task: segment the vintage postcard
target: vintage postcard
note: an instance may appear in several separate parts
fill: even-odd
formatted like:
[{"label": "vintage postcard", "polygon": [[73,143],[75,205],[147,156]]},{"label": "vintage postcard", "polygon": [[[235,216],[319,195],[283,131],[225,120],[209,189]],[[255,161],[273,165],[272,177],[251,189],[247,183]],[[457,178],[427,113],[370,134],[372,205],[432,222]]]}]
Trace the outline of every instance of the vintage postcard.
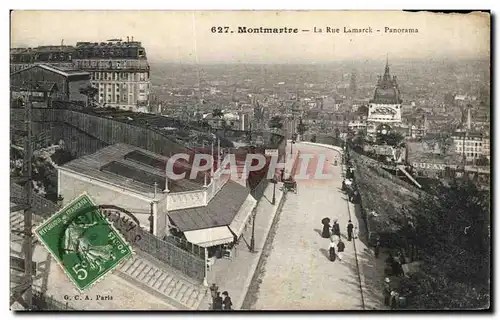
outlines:
[{"label": "vintage postcard", "polygon": [[490,145],[491,119],[491,16],[489,12],[454,13],[385,11],[34,11],[11,11],[10,89],[10,310],[143,310],[226,311],[257,310],[335,311],[346,310],[483,310],[491,308],[491,156]]}]

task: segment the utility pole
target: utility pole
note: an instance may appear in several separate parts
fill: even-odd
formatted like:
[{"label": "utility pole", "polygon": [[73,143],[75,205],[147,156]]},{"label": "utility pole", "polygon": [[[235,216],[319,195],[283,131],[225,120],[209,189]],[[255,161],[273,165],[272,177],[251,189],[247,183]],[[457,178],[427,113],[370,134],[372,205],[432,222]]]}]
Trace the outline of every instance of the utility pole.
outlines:
[{"label": "utility pole", "polygon": [[[24,108],[25,112],[24,121],[24,130],[15,130],[18,131],[24,131],[24,148],[23,169],[22,178],[18,180],[24,183],[25,203],[20,204],[24,211],[23,247],[24,255],[24,275],[22,283],[11,289],[10,305],[17,301],[27,310],[33,309],[32,300],[32,285],[33,281],[32,266],[33,241],[32,228],[32,194],[33,190],[32,179],[32,111],[32,104],[30,100],[31,95],[29,90],[24,97]],[[12,209],[17,212],[20,209]]]}]

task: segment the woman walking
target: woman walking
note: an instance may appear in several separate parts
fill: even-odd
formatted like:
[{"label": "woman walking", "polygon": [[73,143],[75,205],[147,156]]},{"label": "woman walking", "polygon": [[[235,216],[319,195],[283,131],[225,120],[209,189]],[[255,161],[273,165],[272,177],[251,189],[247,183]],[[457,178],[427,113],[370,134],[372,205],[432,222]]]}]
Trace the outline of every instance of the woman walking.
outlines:
[{"label": "woman walking", "polygon": [[329,248],[329,257],[330,261],[334,262],[336,258],[335,246],[336,246],[335,242],[333,239],[330,243]]}]

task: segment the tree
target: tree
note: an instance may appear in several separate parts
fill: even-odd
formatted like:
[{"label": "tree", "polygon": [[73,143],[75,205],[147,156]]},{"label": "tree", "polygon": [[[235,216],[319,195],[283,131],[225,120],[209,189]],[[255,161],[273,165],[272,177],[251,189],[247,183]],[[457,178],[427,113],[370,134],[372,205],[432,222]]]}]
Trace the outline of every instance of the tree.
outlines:
[{"label": "tree", "polygon": [[89,86],[82,88],[80,88],[80,93],[86,96],[86,107],[88,107],[91,101],[93,101],[95,97],[98,93],[98,89],[94,87],[89,85]]},{"label": "tree", "polygon": [[334,137],[337,139],[341,138],[340,137],[340,130],[337,128],[335,128],[334,133]]},{"label": "tree", "polygon": [[482,155],[481,155],[476,162],[476,165],[481,166],[489,166],[490,164],[490,162],[486,156]]},{"label": "tree", "polygon": [[439,145],[441,152],[442,155],[447,154],[447,151],[448,153],[450,147],[453,145],[453,141],[449,133],[444,133],[439,136]]},{"label": "tree", "polygon": [[423,196],[413,204],[411,211],[415,213],[415,228],[414,243],[418,248],[424,263],[423,269],[402,284],[402,293],[408,297],[408,307],[417,309],[478,308],[487,307],[489,302],[490,260],[490,222],[489,195],[476,187],[472,181],[465,179],[453,182],[449,187],[440,184],[432,190],[430,194]]},{"label": "tree", "polygon": [[223,110],[221,110],[217,108],[215,108],[212,113],[212,115],[214,118],[218,118],[221,119],[224,115],[222,111]]},{"label": "tree", "polygon": [[297,126],[297,131],[300,136],[301,136],[307,131],[307,127],[303,122],[301,117],[299,120],[299,124]]},{"label": "tree", "polygon": [[269,127],[276,130],[281,130],[283,127],[283,119],[279,116],[273,116],[269,122]]},{"label": "tree", "polygon": [[386,144],[392,146],[396,146],[400,144],[404,139],[403,135],[397,132],[393,131],[390,132],[386,134],[378,133],[377,132],[376,140],[377,144]]}]

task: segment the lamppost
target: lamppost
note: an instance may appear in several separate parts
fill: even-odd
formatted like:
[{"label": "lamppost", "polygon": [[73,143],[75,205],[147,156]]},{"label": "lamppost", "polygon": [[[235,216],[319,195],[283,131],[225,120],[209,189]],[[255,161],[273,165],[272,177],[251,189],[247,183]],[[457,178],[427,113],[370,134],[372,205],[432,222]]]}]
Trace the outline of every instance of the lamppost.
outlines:
[{"label": "lamppost", "polygon": [[273,183],[273,191],[272,204],[275,205],[276,201],[276,186],[277,182],[276,178],[274,178],[270,181]]},{"label": "lamppost", "polygon": [[256,252],[254,251],[255,249],[255,226],[256,212],[255,209],[253,214],[252,221],[252,233],[250,243],[250,252]]}]

